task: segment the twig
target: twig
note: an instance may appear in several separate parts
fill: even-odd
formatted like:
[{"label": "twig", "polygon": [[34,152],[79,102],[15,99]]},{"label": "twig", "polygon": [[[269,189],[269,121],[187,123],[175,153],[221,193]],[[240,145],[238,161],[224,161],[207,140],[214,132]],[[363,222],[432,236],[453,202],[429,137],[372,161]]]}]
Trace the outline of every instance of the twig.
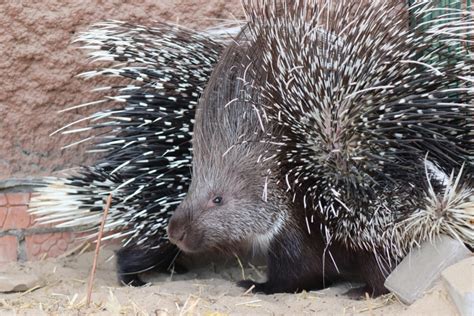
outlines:
[{"label": "twig", "polygon": [[254,284],[242,294],[243,296],[247,295],[252,292],[252,291],[255,287],[255,284]]},{"label": "twig", "polygon": [[254,265],[252,263],[248,263],[251,268],[255,271],[260,278],[264,278],[264,274],[262,274],[262,272],[258,270],[258,268]]},{"label": "twig", "polygon": [[263,301],[259,299],[255,299],[257,300],[247,301],[249,302],[244,302],[236,303],[235,306],[245,305],[257,303]]},{"label": "twig", "polygon": [[241,268],[242,278],[244,280],[246,279],[245,274],[245,270],[241,261],[237,254],[234,253],[234,257],[235,256],[240,267]]},{"label": "twig", "polygon": [[91,306],[90,305],[92,292],[93,283],[95,275],[100,246],[106,219],[108,214],[112,199],[112,194],[110,194],[107,199],[101,224],[98,234],[94,258],[89,283],[87,295],[87,307]]},{"label": "twig", "polygon": [[37,285],[20,294],[19,297],[25,296],[26,295],[42,287],[41,285]]}]

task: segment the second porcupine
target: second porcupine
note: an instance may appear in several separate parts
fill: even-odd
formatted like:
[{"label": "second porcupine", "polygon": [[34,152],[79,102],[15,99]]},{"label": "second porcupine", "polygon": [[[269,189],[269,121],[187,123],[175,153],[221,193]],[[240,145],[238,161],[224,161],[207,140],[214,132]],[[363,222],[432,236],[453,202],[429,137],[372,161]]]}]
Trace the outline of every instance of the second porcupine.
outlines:
[{"label": "second porcupine", "polygon": [[[273,1],[262,5],[248,0],[244,5],[250,22],[232,47],[228,49],[215,71],[198,107],[193,142],[194,149],[192,182],[187,196],[171,218],[168,230],[171,241],[187,253],[215,249],[231,252],[251,246],[266,251],[268,263],[267,282],[244,281],[239,284],[265,293],[286,292],[320,288],[339,278],[357,278],[367,283],[367,292],[377,295],[387,291],[383,284],[386,276],[413,246],[442,234],[448,234],[473,246],[474,201],[471,175],[473,171],[473,127],[472,86],[469,76],[473,69],[472,56],[457,29],[468,24],[443,17],[410,31],[403,28],[404,12],[398,9],[395,1],[365,3],[353,0],[343,0],[333,7],[317,5],[317,1]],[[410,9],[418,19],[433,12],[432,1],[418,3]],[[472,13],[455,11],[466,19],[472,20]]]},{"label": "second porcupine", "polygon": [[[191,138],[195,106],[231,29],[223,25],[203,32],[194,31],[173,24],[155,23],[153,27],[117,21],[108,21],[96,24],[78,37],[75,41],[88,51],[92,62],[99,63],[80,76],[88,79],[95,78],[102,84],[98,91],[107,91],[107,97],[68,108],[60,112],[95,106],[95,113],[72,122],[52,133],[71,134],[89,132],[82,140],[69,144],[65,148],[91,141],[89,151],[100,153],[100,159],[90,166],[82,166],[66,172],[63,177],[47,177],[31,198],[30,209],[37,223],[73,228],[84,233],[85,238],[96,239],[103,212],[104,198],[111,193],[114,197],[103,229],[108,238],[122,241],[116,254],[119,283],[136,286],[146,284],[139,276],[143,271],[181,271],[175,261],[178,254],[177,247],[169,243],[166,234],[168,219],[183,197],[190,181],[191,171]],[[120,83],[108,81],[112,77],[121,79]]]}]

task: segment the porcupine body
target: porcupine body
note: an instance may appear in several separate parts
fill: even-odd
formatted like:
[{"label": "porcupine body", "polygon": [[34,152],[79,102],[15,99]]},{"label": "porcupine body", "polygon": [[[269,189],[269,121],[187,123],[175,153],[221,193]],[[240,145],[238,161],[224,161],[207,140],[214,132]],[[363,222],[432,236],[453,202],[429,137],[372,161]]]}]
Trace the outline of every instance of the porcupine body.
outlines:
[{"label": "porcupine body", "polygon": [[[123,246],[117,253],[118,279],[123,283],[136,286],[144,284],[137,274],[151,269],[166,270],[171,268],[179,250],[167,241],[166,234],[167,222],[176,205],[182,200],[190,181],[192,128],[196,103],[206,83],[223,45],[206,35],[168,24],[160,24],[148,27],[113,21],[99,24],[78,38],[84,49],[91,50],[91,59],[96,62],[109,62],[105,67],[82,74],[86,78],[101,76],[122,78],[119,84],[98,88],[99,91],[109,91],[110,96],[102,100],[73,107],[71,109],[87,106],[100,106],[100,110],[88,117],[69,124],[56,132],[75,133],[92,130],[94,135],[83,140],[95,140],[90,151],[102,153],[100,160],[93,166],[79,168],[77,172],[64,178],[50,178],[45,181],[47,185],[39,189],[31,204],[31,212],[39,217],[39,223],[52,223],[62,227],[81,226],[93,238],[101,221],[105,196],[112,192],[113,201],[105,226],[107,238],[123,238]],[[107,102],[116,104],[110,109],[104,109]],[[213,34],[214,39],[220,40],[223,34]],[[85,121],[90,122],[85,127],[81,124]]]},{"label": "porcupine body", "polygon": [[[168,229],[171,241],[187,252],[197,252],[213,249],[232,251],[247,247],[262,248],[267,254],[268,270],[266,283],[245,281],[240,284],[265,293],[286,292],[319,288],[334,280],[356,278],[366,282],[368,292],[376,295],[386,292],[383,283],[388,274],[410,249],[441,234],[447,234],[471,246],[474,242],[474,212],[473,179],[474,164],[473,53],[465,38],[472,30],[473,15],[470,11],[448,10],[433,20],[411,30],[405,27],[406,14],[395,1],[363,1],[347,0],[335,2],[301,1],[288,2],[275,0],[267,2],[245,1],[244,5],[249,22],[233,46],[228,48],[215,70],[199,104],[193,138],[193,174],[188,194],[171,218]],[[419,1],[408,9],[416,19],[422,19],[436,10],[432,1]]]}]

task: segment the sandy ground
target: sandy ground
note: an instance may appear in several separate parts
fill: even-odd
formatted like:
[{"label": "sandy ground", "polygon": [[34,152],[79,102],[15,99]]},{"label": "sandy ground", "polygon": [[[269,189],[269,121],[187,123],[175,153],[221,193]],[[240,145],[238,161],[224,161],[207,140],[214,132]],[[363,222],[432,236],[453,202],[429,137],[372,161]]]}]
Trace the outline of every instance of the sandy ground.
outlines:
[{"label": "sandy ground", "polygon": [[42,287],[22,293],[0,294],[0,315],[170,315],[333,315],[456,315],[456,311],[442,285],[439,284],[413,305],[408,307],[399,302],[392,294],[374,299],[352,300],[342,295],[351,285],[343,284],[325,290],[295,294],[264,295],[260,294],[245,294],[242,289],[235,286],[234,282],[242,278],[242,274],[258,279],[263,272],[264,267],[257,267],[244,263],[245,269],[241,269],[236,259],[230,259],[226,262],[197,267],[184,274],[179,275],[153,274],[145,276],[146,281],[151,281],[152,285],[141,288],[122,287],[117,284],[114,264],[113,251],[104,248],[101,252],[90,308],[85,306],[87,282],[93,258],[92,251],[59,259],[50,259],[22,264],[16,263],[1,267],[0,272],[8,276],[20,273],[40,276]]}]

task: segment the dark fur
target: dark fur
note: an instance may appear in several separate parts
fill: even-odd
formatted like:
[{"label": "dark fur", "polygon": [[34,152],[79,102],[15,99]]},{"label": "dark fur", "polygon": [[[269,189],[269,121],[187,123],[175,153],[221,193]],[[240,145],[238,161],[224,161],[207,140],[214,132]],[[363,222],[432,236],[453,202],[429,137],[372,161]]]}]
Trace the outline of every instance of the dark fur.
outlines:
[{"label": "dark fur", "polygon": [[385,278],[383,274],[379,269],[373,253],[352,251],[337,243],[332,243],[328,248],[322,237],[319,223],[310,224],[311,234],[307,232],[305,219],[301,216],[288,222],[279,235],[275,236],[270,245],[267,257],[267,283],[256,283],[250,280],[242,280],[237,284],[247,289],[254,285],[254,291],[269,294],[283,292],[292,293],[320,289],[331,285],[335,282],[346,280],[365,282],[366,286],[350,293],[357,297],[366,293],[377,296],[388,292],[383,285]]}]

